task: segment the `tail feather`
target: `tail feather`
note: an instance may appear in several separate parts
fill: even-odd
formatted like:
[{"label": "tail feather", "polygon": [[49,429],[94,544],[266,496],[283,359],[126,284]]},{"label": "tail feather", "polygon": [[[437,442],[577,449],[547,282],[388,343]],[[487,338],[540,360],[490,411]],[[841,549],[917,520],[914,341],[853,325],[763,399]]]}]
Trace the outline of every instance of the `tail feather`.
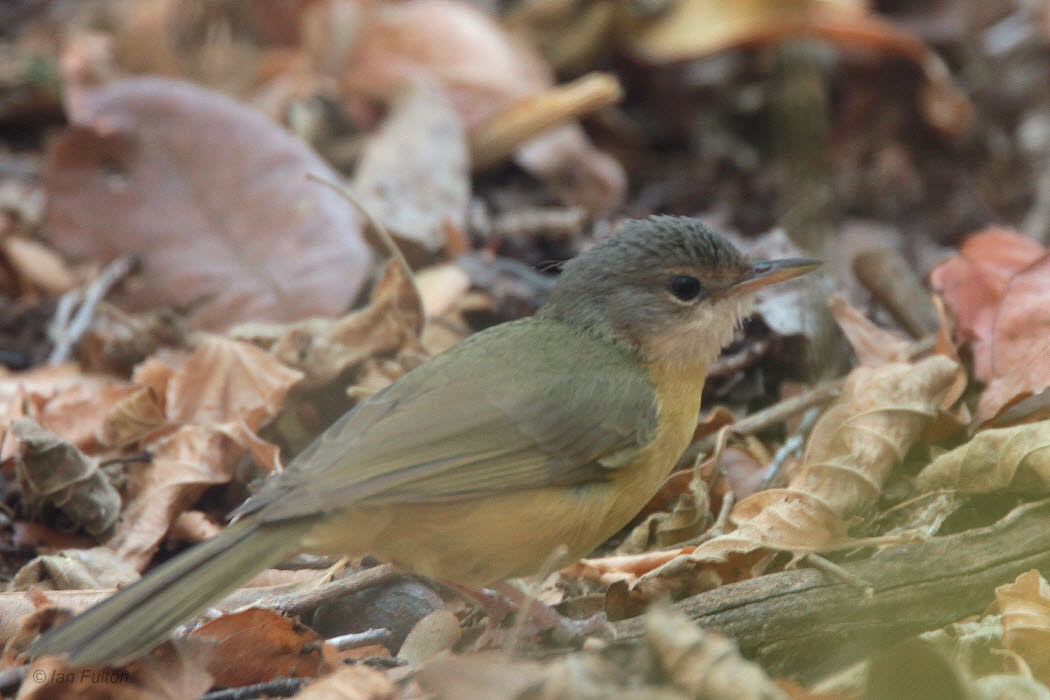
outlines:
[{"label": "tail feather", "polygon": [[174,558],[153,570],[140,580],[66,623],[46,633],[26,651],[31,656],[68,652],[70,661],[88,665],[119,664],[141,655],[163,641],[174,628],[201,611],[208,605],[245,582],[260,570],[278,563],[294,550],[312,523],[306,519],[261,526],[251,517],[232,525],[215,537]]}]

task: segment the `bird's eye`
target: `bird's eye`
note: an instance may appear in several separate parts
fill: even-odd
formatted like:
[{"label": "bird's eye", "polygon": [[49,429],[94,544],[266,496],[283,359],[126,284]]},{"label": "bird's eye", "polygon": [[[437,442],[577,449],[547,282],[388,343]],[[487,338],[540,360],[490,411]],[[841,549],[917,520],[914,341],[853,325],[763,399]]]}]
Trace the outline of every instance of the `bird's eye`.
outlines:
[{"label": "bird's eye", "polygon": [[675,275],[670,279],[669,288],[670,292],[678,299],[682,301],[691,301],[697,298],[702,290],[702,286],[699,280],[695,277],[688,275]]}]

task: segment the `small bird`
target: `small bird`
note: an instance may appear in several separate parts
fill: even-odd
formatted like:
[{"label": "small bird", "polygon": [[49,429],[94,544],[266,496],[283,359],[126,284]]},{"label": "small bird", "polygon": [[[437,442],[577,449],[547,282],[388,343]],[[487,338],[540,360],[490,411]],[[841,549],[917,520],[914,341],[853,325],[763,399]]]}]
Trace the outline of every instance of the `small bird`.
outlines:
[{"label": "small bird", "polygon": [[474,586],[534,573],[560,551],[565,565],[594,549],[627,524],[652,497],[691,441],[708,369],[751,309],[757,289],[816,269],[819,260],[793,259],[751,263],[727,240],[693,218],[656,216],[629,222],[565,265],[547,303],[533,317],[501,324],[475,334],[412,371],[340,418],[234,513],[237,519],[223,532],[150,571],[144,578],[43,636],[27,650],[29,655],[68,653],[72,662],[94,665],[122,663],[158,645],[177,626],[260,571],[296,553],[371,554],[424,575]]}]

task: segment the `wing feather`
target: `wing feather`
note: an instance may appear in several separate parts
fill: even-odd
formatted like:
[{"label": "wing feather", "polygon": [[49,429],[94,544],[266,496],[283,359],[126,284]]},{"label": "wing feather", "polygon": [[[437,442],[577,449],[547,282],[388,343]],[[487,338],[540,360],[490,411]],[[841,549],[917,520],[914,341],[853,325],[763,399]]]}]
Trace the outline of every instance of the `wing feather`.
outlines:
[{"label": "wing feather", "polygon": [[531,339],[550,333],[550,342],[520,343],[513,333],[479,334],[463,352],[443,355],[406,376],[338,421],[239,510],[239,514],[261,511],[267,521],[295,517],[362,503],[448,501],[501,491],[578,484],[607,478],[611,470],[621,467],[654,436],[658,410],[651,383],[627,353],[585,333],[568,337],[549,327],[553,322],[537,320],[527,329]]}]

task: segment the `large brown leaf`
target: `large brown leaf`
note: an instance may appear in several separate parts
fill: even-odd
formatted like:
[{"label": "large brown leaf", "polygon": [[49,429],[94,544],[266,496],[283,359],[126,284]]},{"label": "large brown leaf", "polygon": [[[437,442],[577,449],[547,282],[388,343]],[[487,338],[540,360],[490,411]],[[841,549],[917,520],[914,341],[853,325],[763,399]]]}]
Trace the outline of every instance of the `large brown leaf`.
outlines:
[{"label": "large brown leaf", "polygon": [[976,378],[986,382],[993,376],[992,339],[997,313],[1011,277],[1044,254],[1045,250],[1035,241],[1008,229],[992,227],[979,232],[967,239],[959,249],[959,254],[946,260],[935,267],[930,274],[931,285],[943,295],[952,314],[959,339],[971,344]]},{"label": "large brown leaf", "polygon": [[983,423],[997,416],[1004,410],[1022,399],[1050,388],[1050,315],[1046,312],[1050,304],[1050,254],[1044,256],[1010,278],[997,312],[992,331],[992,378],[978,404],[977,419]]},{"label": "large brown leaf", "polygon": [[338,177],[312,150],[278,126],[228,98],[188,84],[156,78],[140,78],[118,82],[85,94],[72,117],[76,125],[58,137],[49,154],[46,181],[48,195],[47,228],[51,239],[68,252],[102,261],[130,252],[141,258],[146,284],[123,297],[124,305],[137,310],[167,303],[197,304],[190,319],[195,326],[218,329],[246,320],[286,321],[313,315],[336,315],[346,310],[367,276],[371,256],[360,235],[360,216],[334,192],[304,179],[309,172],[334,181]]}]

